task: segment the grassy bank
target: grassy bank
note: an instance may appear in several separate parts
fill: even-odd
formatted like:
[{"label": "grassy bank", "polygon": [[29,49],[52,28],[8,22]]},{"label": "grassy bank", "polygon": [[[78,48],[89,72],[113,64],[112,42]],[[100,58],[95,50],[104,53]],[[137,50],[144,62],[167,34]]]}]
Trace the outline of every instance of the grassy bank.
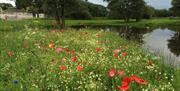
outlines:
[{"label": "grassy bank", "polygon": [[119,37],[116,33],[112,32],[96,31],[95,30],[83,29],[78,31],[69,29],[64,32],[62,30],[61,32],[53,30],[49,31],[47,29],[29,28],[28,26],[21,31],[9,32],[4,31],[0,31],[0,41],[1,39],[0,48],[0,68],[1,66],[0,75],[0,90],[11,91],[20,91],[24,90],[33,91],[45,91],[49,90],[52,91],[59,90],[66,91],[64,90],[80,91],[84,90],[91,91],[96,91],[105,90],[110,91],[127,89],[131,91],[173,91],[176,85],[175,81],[176,81],[175,77],[174,70],[170,68],[168,68],[161,64],[162,60],[155,55],[146,53],[141,50],[139,45],[132,41],[127,41],[126,39]]},{"label": "grassy bank", "polygon": [[[151,28],[158,27],[176,27],[180,26],[180,20],[178,19],[161,18],[159,18],[157,19],[144,20],[137,22],[136,23],[133,19],[131,22],[127,23],[126,23],[122,20],[107,20],[109,19],[101,20],[68,20],[66,21],[66,25],[67,27],[72,26],[123,26],[128,25],[133,27],[140,28],[153,27]],[[0,30],[8,30],[15,29],[13,30],[23,29],[25,25],[27,25],[33,28],[34,27],[45,28],[45,29],[49,28],[50,29],[54,26],[52,26],[55,21],[53,20],[45,20],[40,19],[36,20],[25,20],[9,21],[2,21],[1,19],[0,24],[1,25]]]}]

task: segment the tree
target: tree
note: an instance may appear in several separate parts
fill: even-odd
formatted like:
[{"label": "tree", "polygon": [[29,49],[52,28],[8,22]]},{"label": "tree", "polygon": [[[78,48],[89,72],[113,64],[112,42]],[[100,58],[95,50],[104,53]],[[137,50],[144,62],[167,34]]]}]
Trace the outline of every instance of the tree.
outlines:
[{"label": "tree", "polygon": [[32,0],[29,8],[29,12],[31,12],[35,18],[36,14],[39,19],[39,13],[43,13],[43,11],[42,7],[44,3],[42,2],[45,0]]},{"label": "tree", "polygon": [[16,5],[17,9],[22,9],[26,10],[31,13],[32,13],[35,18],[35,16],[36,14],[39,18],[39,13],[42,13],[43,12],[42,7],[44,3],[42,2],[45,0],[16,0]]},{"label": "tree", "polygon": [[29,7],[31,4],[32,0],[16,0],[16,5],[17,9],[25,9],[26,11],[27,7]]},{"label": "tree", "polygon": [[145,3],[144,0],[133,0],[129,1],[132,2],[132,6],[130,7],[132,14],[132,18],[136,19],[136,21],[139,21],[142,17],[143,19],[144,10],[146,6],[145,7]]},{"label": "tree", "polygon": [[143,18],[145,19],[149,19],[154,16],[155,16],[155,8],[152,7],[148,5],[146,5],[145,9],[144,7],[144,11]]},{"label": "tree", "polygon": [[106,1],[110,4],[108,4],[108,8],[110,11],[110,15],[115,15],[117,17],[122,18],[127,22],[132,18],[136,19],[137,21],[141,19],[142,18],[145,5],[145,4],[144,0],[103,0]]},{"label": "tree", "polygon": [[172,11],[178,16],[180,17],[180,0],[172,0],[172,4],[173,8],[172,6]]},{"label": "tree", "polygon": [[73,7],[79,2],[76,0],[45,0],[45,2],[43,6],[43,8],[46,14],[53,16],[54,16],[59,26],[60,24],[61,26],[62,30],[65,26],[65,11],[67,10],[68,12],[68,9],[73,9]]},{"label": "tree", "polygon": [[91,19],[92,18],[92,14],[90,13],[87,5],[85,4],[89,3],[84,0],[77,0],[78,3],[75,3],[77,4],[72,7],[75,9],[69,9],[65,11],[65,16],[66,18],[77,19]]},{"label": "tree", "polygon": [[169,10],[163,9],[155,9],[155,15],[153,16],[158,17],[168,17],[172,16],[171,12]]},{"label": "tree", "polygon": [[85,2],[83,5],[88,8],[88,10],[93,17],[105,17],[107,14],[108,13],[107,8],[101,5],[94,4],[89,2]]},{"label": "tree", "polygon": [[4,3],[0,3],[0,8],[3,10],[5,10],[11,7],[14,7],[10,4]]}]

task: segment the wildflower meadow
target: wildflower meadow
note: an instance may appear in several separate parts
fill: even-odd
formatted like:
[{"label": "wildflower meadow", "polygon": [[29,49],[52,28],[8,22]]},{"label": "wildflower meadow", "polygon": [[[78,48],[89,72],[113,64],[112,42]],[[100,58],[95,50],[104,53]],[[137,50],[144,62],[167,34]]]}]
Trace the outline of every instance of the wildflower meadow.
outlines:
[{"label": "wildflower meadow", "polygon": [[141,49],[139,44],[134,41],[128,40],[124,38],[118,36],[115,32],[111,32],[102,30],[82,29],[77,30],[73,29],[57,30],[59,29],[43,29],[26,27],[20,31],[0,31],[0,41],[1,39],[0,48],[0,91],[175,91],[175,77],[173,68],[170,68],[163,64],[162,58],[158,55],[146,52]]}]

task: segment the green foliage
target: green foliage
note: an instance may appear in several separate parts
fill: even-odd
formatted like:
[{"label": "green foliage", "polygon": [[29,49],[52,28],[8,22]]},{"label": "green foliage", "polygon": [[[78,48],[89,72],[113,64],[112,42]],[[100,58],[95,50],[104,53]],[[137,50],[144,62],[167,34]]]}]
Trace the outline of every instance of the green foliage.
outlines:
[{"label": "green foliage", "polygon": [[137,1],[133,0],[108,0],[109,4],[108,7],[110,10],[110,17],[121,18],[125,20],[126,21],[128,21],[133,18],[137,20],[141,19],[144,13],[145,4],[144,0],[135,0]]},{"label": "green foliage", "polygon": [[12,7],[12,5],[11,4],[1,3],[0,4],[0,13],[2,8],[2,10],[5,10]]},{"label": "green foliage", "polygon": [[91,14],[87,11],[85,10],[77,9],[76,11],[69,13],[71,14],[66,15],[67,18],[74,19],[83,19],[81,20],[86,19],[91,19],[92,18]]},{"label": "green foliage", "polygon": [[146,5],[145,9],[144,7],[144,11],[143,18],[145,19],[149,19],[153,17],[155,13],[155,9],[153,7]]},{"label": "green foliage", "polygon": [[35,18],[36,14],[38,18],[39,17],[39,13],[43,13],[42,5],[44,4],[44,0],[16,0],[16,5],[17,9],[23,9],[27,11],[28,12],[32,13]]},{"label": "green foliage", "polygon": [[85,5],[87,2],[79,0],[78,0],[76,4],[76,6],[75,4],[73,9],[66,10],[65,13],[66,18],[75,19],[91,19],[92,17],[92,16],[89,11],[87,6]]},{"label": "green foliage", "polygon": [[173,15],[170,11],[171,10],[162,9],[160,10],[156,9],[155,12],[154,16],[157,17],[169,17]]},{"label": "green foliage", "polygon": [[25,9],[25,10],[29,7],[30,7],[33,0],[16,0],[16,5],[17,9]]},{"label": "green foliage", "polygon": [[49,15],[54,16],[57,22],[57,24],[61,26],[61,28],[64,28],[65,26],[65,11],[67,11],[71,9],[75,9],[73,10],[77,9],[74,7],[77,5],[78,1],[79,0],[45,0],[45,2],[43,6],[45,13],[45,14]]},{"label": "green foliage", "polygon": [[175,15],[180,17],[180,0],[172,0],[172,7],[173,5],[172,10]]},{"label": "green foliage", "polygon": [[31,2],[31,6],[29,8],[29,13],[30,11],[33,15],[34,17],[37,13],[37,17],[39,17],[39,13],[43,13],[43,8],[42,8],[44,1],[45,0],[34,0]]},{"label": "green foliage", "polygon": [[108,12],[106,7],[105,7],[101,5],[97,5],[92,3],[86,2],[84,4],[88,9],[88,10],[93,17],[106,17]]},{"label": "green foliage", "polygon": [[98,5],[91,3],[79,0],[78,3],[74,9],[68,10],[64,13],[66,13],[66,17],[68,18],[75,19],[91,19],[93,17],[105,17],[107,14],[108,13],[106,7],[102,6],[103,5]]}]

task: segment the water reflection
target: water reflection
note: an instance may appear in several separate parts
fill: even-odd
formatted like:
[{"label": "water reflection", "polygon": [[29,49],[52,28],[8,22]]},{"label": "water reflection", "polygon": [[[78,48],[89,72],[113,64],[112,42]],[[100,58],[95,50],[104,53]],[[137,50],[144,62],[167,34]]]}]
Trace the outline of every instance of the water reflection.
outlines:
[{"label": "water reflection", "polygon": [[131,28],[129,29],[121,29],[115,30],[121,35],[119,36],[124,36],[129,39],[135,39],[143,45],[141,46],[145,49],[149,49],[147,50],[152,51],[155,53],[160,54],[163,56],[164,56],[165,60],[164,62],[172,66],[179,66],[180,68],[180,32],[179,32],[175,30],[171,30],[167,28],[163,28],[153,29],[152,30],[148,29],[137,29]]},{"label": "water reflection", "polygon": [[133,28],[129,27],[131,28],[126,27],[122,27],[120,28],[111,28],[111,31],[115,31],[119,33],[119,35],[128,39],[132,39],[130,40],[134,39],[140,43],[142,44],[144,42],[143,39],[143,35],[152,31],[148,29],[141,29]]},{"label": "water reflection", "polygon": [[168,46],[171,51],[172,52],[177,56],[179,56],[180,54],[180,32],[176,32],[178,33],[175,33],[173,37],[167,41],[169,42],[168,45]]},{"label": "water reflection", "polygon": [[[173,66],[179,66],[176,64],[179,64],[180,58],[180,56],[175,54],[178,54],[180,51],[179,49],[180,45],[179,47],[177,43],[178,41],[176,40],[179,40],[178,37],[177,37],[175,37],[177,33],[178,33],[178,32],[167,29],[156,29],[152,30],[152,32],[145,34],[144,33],[143,42],[144,40],[143,48],[148,48],[150,50],[155,51],[153,52],[158,53],[164,56],[165,60],[165,63],[168,64],[172,65]],[[175,38],[175,40],[174,38],[173,40],[174,36]]]}]

